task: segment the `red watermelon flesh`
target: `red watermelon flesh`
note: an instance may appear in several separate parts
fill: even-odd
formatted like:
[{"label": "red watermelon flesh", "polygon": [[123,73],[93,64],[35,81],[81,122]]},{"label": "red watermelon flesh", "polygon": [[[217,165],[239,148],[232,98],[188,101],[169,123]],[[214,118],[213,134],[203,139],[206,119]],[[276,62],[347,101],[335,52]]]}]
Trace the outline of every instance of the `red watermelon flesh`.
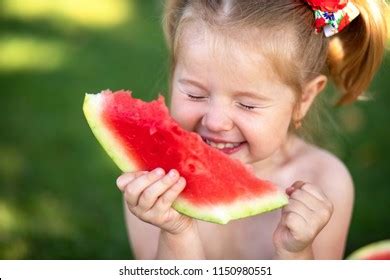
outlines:
[{"label": "red watermelon flesh", "polygon": [[352,253],[348,258],[349,259],[364,260],[390,260],[390,238],[389,240],[385,240],[373,243],[372,243],[361,248]]},{"label": "red watermelon flesh", "polygon": [[173,206],[176,210],[191,217],[217,223],[224,224],[231,220],[249,216],[272,210],[287,204],[287,196],[270,182],[259,179],[249,172],[240,161],[232,159],[222,152],[206,144],[198,134],[184,130],[171,118],[162,96],[156,100],[148,103],[132,97],[130,91],[118,91],[113,93],[108,90],[97,94],[86,94],[83,109],[88,122],[96,137],[114,161],[122,171],[152,170],[160,166],[167,171],[174,168],[186,179],[187,185],[175,202]]},{"label": "red watermelon flesh", "polygon": [[367,260],[390,260],[390,251],[385,251],[383,252],[375,252],[374,254],[374,252],[370,255],[365,258]]}]

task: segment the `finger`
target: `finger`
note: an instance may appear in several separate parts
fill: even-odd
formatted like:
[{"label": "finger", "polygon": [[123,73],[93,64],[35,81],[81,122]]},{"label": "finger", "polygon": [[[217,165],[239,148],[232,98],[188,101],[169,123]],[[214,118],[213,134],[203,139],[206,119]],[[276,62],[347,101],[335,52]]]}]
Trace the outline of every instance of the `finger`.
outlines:
[{"label": "finger", "polygon": [[306,191],[314,196],[318,199],[322,201],[326,201],[327,199],[327,198],[324,192],[318,187],[312,184],[308,183],[303,186],[302,185],[302,189]]},{"label": "finger", "polygon": [[159,196],[166,192],[171,186],[177,182],[179,178],[179,174],[176,170],[172,170],[162,178],[151,185],[143,191],[139,199],[138,203],[138,207],[143,210],[146,211],[153,207]]},{"label": "finger", "polygon": [[295,212],[290,212],[286,214],[285,221],[285,225],[290,231],[293,235],[294,237],[298,238],[297,233],[300,232],[307,227],[307,222],[302,216]]},{"label": "finger", "polygon": [[302,181],[296,181],[295,183],[288,188],[286,190],[286,194],[290,196],[294,191],[303,187],[306,183]]},{"label": "finger", "polygon": [[136,178],[146,173],[148,173],[148,171],[136,171],[134,172],[128,172],[124,173],[120,176],[117,178],[116,183],[117,187],[123,192],[126,185]]},{"label": "finger", "polygon": [[301,202],[312,211],[316,211],[322,208],[323,208],[323,202],[320,200],[319,200],[314,196],[306,191],[302,189],[299,189],[295,191],[290,195],[290,198]]},{"label": "finger", "polygon": [[285,213],[292,212],[293,212],[303,217],[306,222],[308,222],[309,221],[314,212],[303,203],[301,201],[291,198],[289,199],[289,203],[285,208]]},{"label": "finger", "polygon": [[160,196],[155,205],[153,208],[160,213],[166,212],[172,205],[178,196],[184,189],[186,185],[186,181],[184,177],[180,177],[178,181],[162,195]]},{"label": "finger", "polygon": [[137,206],[141,193],[149,186],[158,180],[163,176],[165,172],[162,168],[156,168],[151,172],[141,175],[132,181],[125,187],[125,192],[124,190],[126,202],[130,205],[129,206],[133,207]]},{"label": "finger", "polygon": [[320,218],[320,221],[327,221],[331,216],[333,212],[333,205],[321,188],[315,185],[311,184],[305,184],[302,188],[302,189],[316,198],[322,203],[318,204],[319,208],[317,211],[317,217]]}]

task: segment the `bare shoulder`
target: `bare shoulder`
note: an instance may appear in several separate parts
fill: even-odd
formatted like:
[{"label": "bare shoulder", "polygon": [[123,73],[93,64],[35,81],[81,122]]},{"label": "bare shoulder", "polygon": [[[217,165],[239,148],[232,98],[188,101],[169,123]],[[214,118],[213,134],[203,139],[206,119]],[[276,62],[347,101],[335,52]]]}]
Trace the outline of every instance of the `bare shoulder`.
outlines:
[{"label": "bare shoulder", "polygon": [[326,150],[303,141],[304,140],[299,140],[300,152],[299,153],[300,169],[303,169],[307,175],[307,180],[314,184],[320,186],[327,195],[340,197],[353,196],[353,180],[349,171],[343,162],[338,157]]}]

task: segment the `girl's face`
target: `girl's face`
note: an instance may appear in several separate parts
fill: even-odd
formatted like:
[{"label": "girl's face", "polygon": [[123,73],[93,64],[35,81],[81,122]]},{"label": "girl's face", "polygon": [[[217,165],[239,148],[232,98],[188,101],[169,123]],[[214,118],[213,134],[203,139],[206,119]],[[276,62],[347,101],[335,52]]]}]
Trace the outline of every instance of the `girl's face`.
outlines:
[{"label": "girl's face", "polygon": [[192,37],[184,34],[172,81],[171,104],[171,113],[173,117],[184,129],[198,133],[210,145],[245,163],[253,164],[266,160],[277,153],[287,138],[289,125],[292,118],[294,102],[294,95],[292,90],[278,79],[269,63],[255,50],[231,40],[223,39],[210,33],[205,33],[200,36]]}]

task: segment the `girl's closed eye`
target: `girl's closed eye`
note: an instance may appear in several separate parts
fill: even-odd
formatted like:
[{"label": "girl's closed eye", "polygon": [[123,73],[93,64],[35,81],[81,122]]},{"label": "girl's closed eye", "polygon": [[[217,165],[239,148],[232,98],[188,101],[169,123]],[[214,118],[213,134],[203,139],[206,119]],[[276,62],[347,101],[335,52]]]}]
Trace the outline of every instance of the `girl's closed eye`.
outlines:
[{"label": "girl's closed eye", "polygon": [[262,103],[254,105],[252,104],[249,105],[248,103],[237,102],[239,108],[241,108],[248,111],[258,111],[255,109],[264,109],[268,108],[272,106],[270,103],[266,103],[262,104]]},{"label": "girl's closed eye", "polygon": [[[189,98],[190,99],[196,101],[201,101],[206,98],[208,97],[203,96],[197,96],[187,93],[186,94]],[[240,107],[246,110],[253,110],[257,108],[260,108],[260,106],[256,106],[248,105],[242,103],[238,103]]]},{"label": "girl's closed eye", "polygon": [[240,107],[241,107],[247,110],[252,110],[259,107],[254,106],[246,105],[242,103],[239,103]]},{"label": "girl's closed eye", "polygon": [[197,96],[187,93],[186,94],[189,98],[189,99],[197,101],[199,101],[206,98],[205,96]]}]

